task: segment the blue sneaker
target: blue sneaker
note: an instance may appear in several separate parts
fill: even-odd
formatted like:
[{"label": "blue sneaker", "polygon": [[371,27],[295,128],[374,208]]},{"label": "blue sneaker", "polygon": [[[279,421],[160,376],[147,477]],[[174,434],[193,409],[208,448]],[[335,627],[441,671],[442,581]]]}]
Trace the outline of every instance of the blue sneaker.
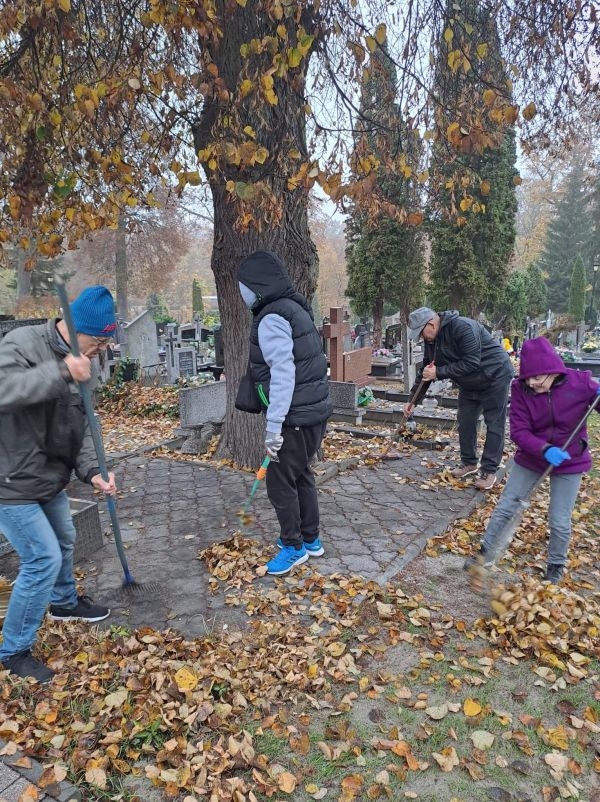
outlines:
[{"label": "blue sneaker", "polygon": [[[322,544],[319,538],[317,538],[311,543],[304,542],[304,547],[309,557],[316,557],[324,555],[324,549]],[[276,543],[277,547],[281,550],[284,546],[283,541],[279,538]]]},{"label": "blue sneaker", "polygon": [[267,573],[271,575],[282,575],[287,573],[296,566],[302,564],[308,560],[308,554],[304,546],[297,549],[292,546],[283,546],[275,557],[267,563]]},{"label": "blue sneaker", "polygon": [[317,538],[311,543],[304,542],[304,546],[307,552],[310,557],[318,557],[324,555],[324,549],[321,542],[319,538]]}]

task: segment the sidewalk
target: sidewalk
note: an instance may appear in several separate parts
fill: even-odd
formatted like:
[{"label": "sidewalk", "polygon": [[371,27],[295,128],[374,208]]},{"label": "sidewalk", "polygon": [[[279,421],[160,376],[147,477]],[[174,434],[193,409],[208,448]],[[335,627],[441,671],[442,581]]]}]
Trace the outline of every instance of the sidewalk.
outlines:
[{"label": "sidewalk", "polygon": [[[83,582],[87,594],[112,607],[112,614],[101,626],[175,628],[188,638],[205,635],[213,628],[244,628],[249,621],[242,608],[225,604],[223,590],[213,591],[204,562],[198,559],[199,551],[240,531],[238,514],[247,498],[254,476],[224,468],[218,469],[203,463],[132,455],[118,460],[114,467],[120,492],[118,511],[129,567],[136,581],[150,590],[133,593],[122,590],[123,573],[112,538],[79,567],[85,574]],[[310,561],[310,566],[322,574],[356,574],[383,584],[396,577],[422,550],[428,538],[444,531],[455,519],[467,516],[486,496],[470,487],[445,487],[429,483],[445,465],[453,464],[454,448],[441,451],[410,450],[398,460],[319,477],[319,495],[325,556]],[[272,556],[278,533],[275,516],[261,484],[252,509],[253,521],[242,533],[264,545],[265,560]],[[0,802],[16,802],[33,777],[14,764],[14,758],[0,756]],[[38,789],[37,799],[77,799],[79,792],[67,785],[49,796],[49,789]],[[76,498],[94,498],[88,487],[76,482],[68,490]],[[105,532],[110,534],[110,520],[105,505],[100,501],[101,519]],[[275,584],[271,577],[256,578],[256,583]]]},{"label": "sidewalk", "polygon": [[[227,469],[216,469],[206,464],[135,456],[123,460],[115,466],[116,480],[123,494],[117,505],[128,565],[137,584],[158,586],[158,592],[133,594],[121,592],[123,574],[113,542],[109,542],[81,566],[88,574],[85,579],[86,592],[112,607],[110,625],[174,627],[187,637],[204,636],[209,619],[219,626],[246,626],[244,613],[224,604],[221,596],[208,587],[209,576],[197,553],[241,529],[238,515],[249,494],[254,476]],[[422,550],[428,538],[444,531],[454,519],[467,516],[483,495],[470,487],[464,489],[428,487],[427,483],[447,462],[453,452],[410,451],[400,460],[340,473],[320,483],[321,537],[326,550],[325,556],[314,561],[315,568],[324,575],[335,573],[356,574],[383,584],[397,575]],[[243,530],[243,535],[264,544],[266,560],[273,554],[278,532],[275,516],[262,484],[256,494],[252,511],[253,522]],[[92,498],[87,487],[73,485],[74,495]],[[110,521],[104,504],[100,516],[106,531],[110,531]],[[267,583],[274,581],[264,576],[255,581]]]}]

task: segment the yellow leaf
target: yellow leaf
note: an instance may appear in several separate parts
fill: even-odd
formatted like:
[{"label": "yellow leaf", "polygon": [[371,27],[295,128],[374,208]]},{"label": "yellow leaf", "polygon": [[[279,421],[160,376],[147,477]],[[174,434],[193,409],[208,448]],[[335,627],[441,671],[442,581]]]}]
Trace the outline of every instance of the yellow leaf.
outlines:
[{"label": "yellow leaf", "polygon": [[453,144],[460,144],[461,138],[462,140],[459,123],[455,122],[449,125],[446,132],[447,137],[449,141]]},{"label": "yellow leaf", "polygon": [[68,13],[70,11],[71,7],[71,0],[58,0],[58,4],[60,8],[64,13]]},{"label": "yellow leaf", "polygon": [[370,52],[374,52],[376,50],[377,46],[377,42],[375,38],[369,35],[365,37],[365,41],[368,49]]},{"label": "yellow leaf", "polygon": [[486,43],[481,43],[477,45],[476,51],[479,58],[482,59],[486,58],[486,57],[488,53],[488,44]]},{"label": "yellow leaf", "polygon": [[194,690],[198,683],[198,679],[194,673],[187,667],[183,667],[177,671],[174,677],[175,682],[179,690]]},{"label": "yellow leaf", "polygon": [[378,44],[382,46],[385,42],[387,37],[387,31],[386,26],[383,22],[376,27],[375,33],[375,38]]},{"label": "yellow leaf", "polygon": [[482,195],[488,195],[490,191],[491,187],[490,182],[486,180],[482,180],[480,184],[480,191]]},{"label": "yellow leaf", "polygon": [[294,68],[299,66],[302,60],[302,54],[298,48],[294,47],[288,51],[287,56],[287,60],[290,67]]},{"label": "yellow leaf", "polygon": [[246,97],[250,92],[253,88],[253,82],[248,79],[244,79],[240,85],[240,94],[242,98]]},{"label": "yellow leaf", "polygon": [[535,103],[531,102],[526,105],[522,112],[523,118],[528,121],[532,119],[536,115],[537,111]]},{"label": "yellow leaf", "polygon": [[185,178],[187,182],[191,185],[195,186],[201,184],[201,178],[198,170],[193,171],[187,171],[185,174]]},{"label": "yellow leaf", "polygon": [[241,7],[243,8],[246,6],[247,0],[236,0],[237,4]]},{"label": "yellow leaf", "polygon": [[494,103],[496,96],[496,92],[492,89],[486,89],[483,93],[483,100],[486,106],[490,107]]},{"label": "yellow leaf", "polygon": [[57,127],[60,125],[62,118],[57,109],[53,109],[48,116],[50,122],[53,127]]},{"label": "yellow leaf", "polygon": [[449,44],[453,41],[454,34],[451,28],[447,28],[444,32],[443,37],[447,44]]},{"label": "yellow leaf", "polygon": [[471,698],[467,698],[464,702],[463,707],[464,714],[467,716],[476,716],[480,714],[482,709],[482,705],[478,701]]}]

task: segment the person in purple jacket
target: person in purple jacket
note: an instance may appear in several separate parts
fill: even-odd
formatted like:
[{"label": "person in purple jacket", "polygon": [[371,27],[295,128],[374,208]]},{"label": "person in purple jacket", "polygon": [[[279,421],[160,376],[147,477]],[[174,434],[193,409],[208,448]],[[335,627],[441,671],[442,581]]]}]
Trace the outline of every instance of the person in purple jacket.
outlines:
[{"label": "person in purple jacket", "polygon": [[563,578],[571,535],[571,518],[582,476],[591,468],[592,462],[585,424],[567,449],[563,450],[563,446],[600,391],[600,385],[592,379],[590,371],[579,371],[567,368],[546,337],[539,337],[523,342],[519,377],[512,382],[510,409],[510,435],[516,446],[513,465],[505,487],[486,529],[478,558],[466,560],[465,568],[478,562],[489,566],[501,558],[502,536],[509,522],[546,468],[551,464],[550,485],[548,562],[545,579],[555,584]]}]

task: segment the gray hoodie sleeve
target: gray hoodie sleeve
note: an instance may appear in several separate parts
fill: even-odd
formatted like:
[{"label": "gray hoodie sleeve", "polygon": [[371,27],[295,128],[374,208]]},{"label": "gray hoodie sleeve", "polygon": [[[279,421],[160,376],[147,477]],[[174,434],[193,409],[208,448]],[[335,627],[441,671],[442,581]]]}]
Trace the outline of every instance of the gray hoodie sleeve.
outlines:
[{"label": "gray hoodie sleeve", "polygon": [[281,433],[282,424],[289,410],[295,386],[296,373],[293,352],[293,342],[291,325],[284,318],[276,314],[268,314],[261,321],[258,328],[258,335],[259,345],[266,363],[270,369],[269,405],[266,412],[266,427],[267,431],[277,434]]}]

